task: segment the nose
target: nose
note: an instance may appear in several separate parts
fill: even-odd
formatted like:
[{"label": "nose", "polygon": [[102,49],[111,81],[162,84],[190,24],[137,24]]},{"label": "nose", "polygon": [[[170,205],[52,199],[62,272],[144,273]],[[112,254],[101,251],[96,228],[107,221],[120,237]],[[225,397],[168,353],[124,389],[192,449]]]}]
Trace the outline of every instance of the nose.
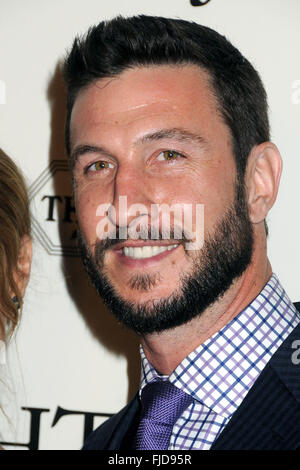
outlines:
[{"label": "nose", "polygon": [[133,168],[131,168],[129,164],[119,168],[115,179],[114,188],[113,206],[114,206],[114,220],[110,220],[121,230],[130,226],[136,222],[140,221],[144,224],[149,222],[150,217],[152,200],[151,193],[150,181],[141,169]]}]

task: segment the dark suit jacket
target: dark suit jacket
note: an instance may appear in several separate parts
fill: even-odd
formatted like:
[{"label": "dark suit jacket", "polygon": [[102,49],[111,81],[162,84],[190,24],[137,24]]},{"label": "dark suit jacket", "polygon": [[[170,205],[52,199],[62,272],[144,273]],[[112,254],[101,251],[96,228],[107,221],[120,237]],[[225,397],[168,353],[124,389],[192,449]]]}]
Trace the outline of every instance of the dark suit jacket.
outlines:
[{"label": "dark suit jacket", "polygon": [[[300,323],[276,352],[262,372],[229,422],[212,446],[211,450],[290,450],[300,448],[300,364],[296,364],[297,360],[292,361],[292,355],[297,353],[297,358],[300,358],[293,344],[297,339],[300,343]],[[89,436],[82,450],[129,450],[138,425],[140,409],[137,393],[128,405],[98,428]],[[299,310],[300,303],[296,304]]]}]

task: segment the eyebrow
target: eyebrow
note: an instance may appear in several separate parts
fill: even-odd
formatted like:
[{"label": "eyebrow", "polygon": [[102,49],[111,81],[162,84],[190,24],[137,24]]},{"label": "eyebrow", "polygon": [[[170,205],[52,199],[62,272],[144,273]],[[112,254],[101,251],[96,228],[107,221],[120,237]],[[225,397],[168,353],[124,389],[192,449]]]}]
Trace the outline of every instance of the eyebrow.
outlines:
[{"label": "eyebrow", "polygon": [[195,142],[202,145],[207,144],[207,142],[203,137],[199,135],[186,130],[182,128],[162,129],[145,135],[137,139],[136,144],[142,144],[151,141],[156,141],[164,139],[174,139],[178,141],[190,141]]},{"label": "eyebrow", "polygon": [[[196,144],[206,145],[207,141],[203,137],[199,135],[186,130],[182,128],[167,128],[155,131],[142,136],[136,139],[134,146],[142,145],[148,142],[161,140],[168,139],[174,139],[178,141],[198,143]],[[110,152],[103,147],[86,144],[82,145],[78,145],[71,153],[71,164],[73,168],[81,155],[88,153],[94,153],[103,154],[107,155],[112,156]]]}]

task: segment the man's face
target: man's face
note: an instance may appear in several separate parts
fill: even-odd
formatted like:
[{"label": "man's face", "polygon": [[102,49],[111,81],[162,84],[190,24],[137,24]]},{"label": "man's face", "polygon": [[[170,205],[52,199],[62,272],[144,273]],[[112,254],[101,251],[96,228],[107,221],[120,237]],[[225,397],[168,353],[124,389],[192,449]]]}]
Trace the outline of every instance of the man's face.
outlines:
[{"label": "man's face", "polygon": [[[124,322],[139,332],[157,331],[190,319],[215,300],[228,288],[234,278],[242,272],[250,261],[252,244],[251,229],[241,184],[237,184],[236,169],[229,130],[222,119],[206,73],[196,66],[158,66],[131,69],[114,78],[100,80],[81,91],[75,102],[71,118],[71,150],[74,160],[75,199],[82,244],[88,270],[105,301],[121,320],[128,317]],[[117,238],[124,228],[138,223],[150,229],[153,205],[169,207],[175,204],[184,211],[185,204],[192,208],[192,233],[203,229],[204,243],[202,250],[187,250],[185,241],[173,235],[177,221],[171,217],[171,232],[169,238],[165,239],[162,216],[158,217],[159,235],[156,240],[128,238],[124,240],[99,240],[99,225],[105,216],[99,209],[105,204],[112,204],[115,209],[114,225]],[[204,226],[200,227],[196,224],[196,206],[204,205]],[[191,306],[187,299],[191,293],[197,291],[197,305]],[[132,205],[139,203],[147,210],[131,211]],[[183,314],[189,304],[194,313]],[[177,320],[171,318],[177,310]],[[163,322],[157,321],[157,316],[164,318]],[[132,323],[132,316],[136,317],[136,324]]]}]

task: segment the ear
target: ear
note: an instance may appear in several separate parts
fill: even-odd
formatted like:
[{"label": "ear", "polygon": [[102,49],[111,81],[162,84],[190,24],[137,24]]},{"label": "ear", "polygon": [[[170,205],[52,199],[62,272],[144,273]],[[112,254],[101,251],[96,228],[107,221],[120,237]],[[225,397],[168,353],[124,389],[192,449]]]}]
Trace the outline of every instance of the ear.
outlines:
[{"label": "ear", "polygon": [[282,160],[278,149],[272,142],[265,142],[256,146],[252,149],[248,158],[246,177],[246,182],[248,198],[249,215],[252,223],[255,224],[259,223],[265,220],[267,214],[273,205],[276,199],[282,170]]},{"label": "ear", "polygon": [[18,260],[17,268],[15,274],[15,279],[22,297],[24,296],[27,285],[29,280],[31,267],[32,255],[32,242],[31,238],[27,235],[22,238],[21,245]]}]

